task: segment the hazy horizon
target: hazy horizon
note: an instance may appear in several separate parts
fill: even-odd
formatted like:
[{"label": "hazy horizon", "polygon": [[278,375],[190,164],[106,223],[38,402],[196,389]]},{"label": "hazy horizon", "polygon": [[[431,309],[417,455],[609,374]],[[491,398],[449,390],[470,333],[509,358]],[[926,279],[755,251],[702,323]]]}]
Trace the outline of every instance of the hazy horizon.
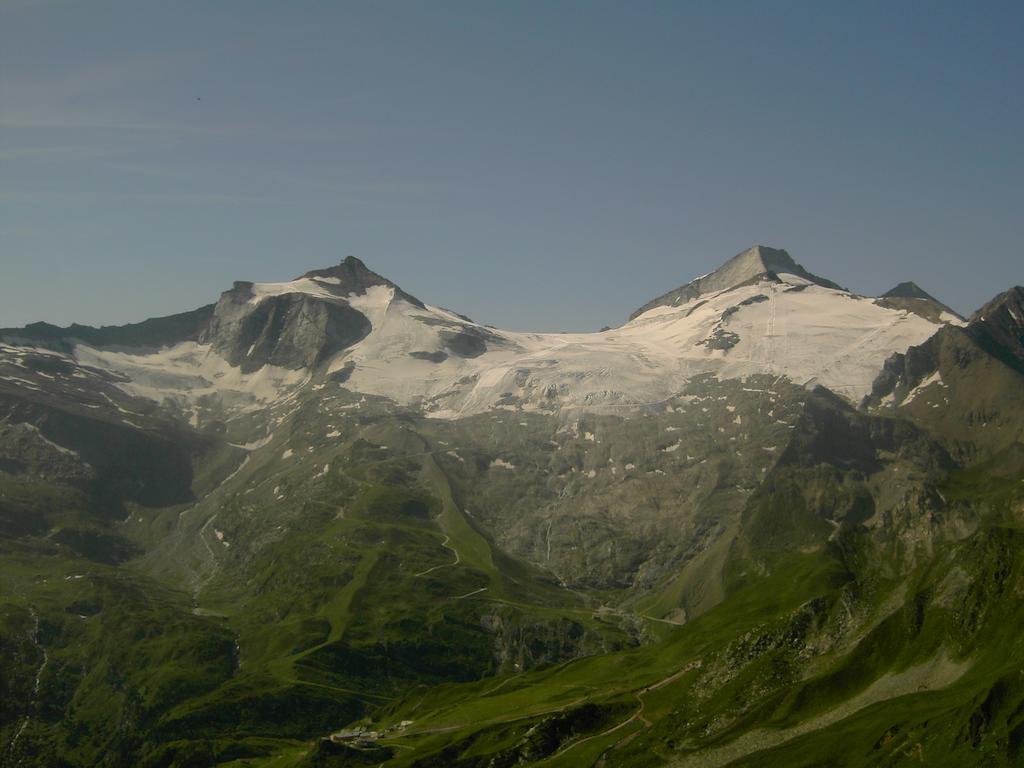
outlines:
[{"label": "hazy horizon", "polygon": [[281,281],[354,255],[416,296],[495,326],[527,330],[589,330],[622,323],[631,311],[757,243],[785,249],[806,268],[864,295],[877,295],[909,279],[965,316],[1024,278],[1021,268],[1024,107],[1016,91],[1024,70],[1024,6],[1014,3],[789,3],[782,9],[754,3],[530,3],[346,4],[143,3],[25,0],[0,7],[0,328],[32,322],[122,324],[208,305],[235,280]]}]

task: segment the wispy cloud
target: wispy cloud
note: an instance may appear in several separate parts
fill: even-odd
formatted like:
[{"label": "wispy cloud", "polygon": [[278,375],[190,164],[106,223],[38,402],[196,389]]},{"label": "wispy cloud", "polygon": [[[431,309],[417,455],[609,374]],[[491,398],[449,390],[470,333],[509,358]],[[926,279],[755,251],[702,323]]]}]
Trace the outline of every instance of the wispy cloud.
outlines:
[{"label": "wispy cloud", "polygon": [[131,120],[119,120],[113,117],[101,119],[76,115],[72,113],[64,114],[57,113],[47,114],[0,114],[0,128],[19,129],[46,129],[84,131],[119,131],[137,133],[157,133],[220,136],[227,136],[236,133],[236,128],[224,126],[199,125],[176,122],[150,122]]},{"label": "wispy cloud", "polygon": [[40,146],[0,150],[0,162],[23,160],[52,159],[63,158],[72,156],[91,157],[101,154],[94,148],[78,146],[65,146],[53,145],[51,146]]},{"label": "wispy cloud", "polygon": [[79,0],[5,0],[3,10],[7,12],[17,11],[34,10],[42,8],[49,8],[70,5]]},{"label": "wispy cloud", "polygon": [[354,199],[337,197],[290,197],[229,193],[179,193],[145,192],[141,194],[121,195],[111,195],[111,199],[137,200],[141,198],[152,201],[191,204],[252,205],[271,205],[277,207],[297,207],[329,208],[352,203]]},{"label": "wispy cloud", "polygon": [[[146,189],[142,189],[129,193],[105,193],[102,198],[107,202],[120,203],[154,202],[164,204],[246,206],[256,205],[286,208],[336,208],[353,204],[357,199],[353,196],[297,197],[289,198],[280,196],[221,192],[163,192]],[[58,191],[37,192],[25,190],[0,190],[0,202],[14,204],[47,205],[57,202],[74,203],[96,199],[95,195],[86,190],[80,192]]]}]

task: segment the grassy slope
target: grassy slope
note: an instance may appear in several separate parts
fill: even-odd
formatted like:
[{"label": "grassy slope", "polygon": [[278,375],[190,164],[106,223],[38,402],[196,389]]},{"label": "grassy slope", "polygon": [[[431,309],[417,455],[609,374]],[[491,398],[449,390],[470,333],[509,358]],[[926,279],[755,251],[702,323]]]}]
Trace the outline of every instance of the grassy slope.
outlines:
[{"label": "grassy slope", "polygon": [[[3,551],[2,632],[6,687],[34,699],[27,707],[5,709],[0,724],[5,743],[25,724],[10,754],[77,765],[343,765],[318,746],[318,738],[354,720],[386,730],[396,766],[533,764],[554,766],[695,764],[794,765],[890,765],[922,755],[934,764],[995,765],[1016,759],[1023,694],[1018,672],[1023,652],[1013,630],[1022,624],[1018,474],[992,465],[953,474],[942,490],[948,500],[983,505],[985,524],[975,534],[908,561],[900,545],[875,542],[854,526],[830,545],[787,554],[714,551],[716,604],[680,628],[655,620],[678,604],[680,586],[670,580],[638,609],[657,644],[628,650],[620,614],[599,610],[609,593],[582,596],[498,549],[461,507],[431,440],[394,421],[367,419],[337,444],[303,443],[301,410],[290,429],[195,512],[196,594],[171,592],[131,565],[118,568],[90,562],[49,544]],[[519,669],[494,654],[499,639],[515,651],[544,644],[575,631],[583,659]],[[142,563],[155,573],[174,568],[180,549],[169,549]],[[285,448],[308,453],[302,463],[284,461]],[[139,531],[140,538],[159,539],[155,529]]]},{"label": "grassy slope", "polygon": [[[538,676],[484,704],[470,699],[418,720],[404,743],[426,752],[442,742],[429,743],[431,728],[461,726],[442,740],[473,741],[473,732],[493,714],[495,725],[557,712],[581,702],[630,694],[643,704],[642,719],[635,712],[604,732],[537,764],[589,765],[601,755],[605,765],[894,765],[917,760],[936,765],[1015,765],[1024,739],[1024,680],[1020,672],[1024,647],[1015,629],[1024,618],[1019,596],[1024,589],[1021,531],[1014,525],[994,524],[945,549],[909,574],[904,599],[892,605],[893,585],[877,585],[867,602],[872,612],[851,645],[826,656],[794,679],[789,673],[786,643],[772,643],[770,625],[815,597],[826,600],[822,614],[838,611],[843,593],[870,583],[870,574],[845,574],[835,559],[818,556],[777,564],[768,578],[736,580],[740,586],[725,603],[679,631],[674,639],[654,649],[575,662],[549,676]],[[988,482],[988,474],[974,470],[953,475],[945,490],[974,500],[987,499],[994,519],[1020,503],[1019,477],[1011,484]],[[722,646],[750,654],[730,661],[747,668],[735,679],[710,691],[687,666],[702,661],[709,666]],[[754,645],[737,648],[736,638],[748,637],[756,629]],[[395,765],[414,764],[414,755],[402,752]],[[783,684],[758,691],[775,674]],[[573,698],[589,688],[598,694]],[[792,621],[781,637],[792,637]]]},{"label": "grassy slope", "polygon": [[[172,738],[152,759],[180,761],[189,755],[271,750],[270,764],[280,764],[289,755],[298,759],[308,751],[293,740],[323,735],[386,703],[412,686],[435,685],[446,680],[474,680],[494,671],[490,633],[481,627],[481,616],[499,611],[505,620],[525,619],[542,627],[568,615],[597,635],[617,636],[616,626],[593,620],[576,595],[558,587],[530,567],[497,552],[457,507],[443,471],[419,442],[406,435],[387,434],[389,445],[400,444],[404,453],[384,456],[356,440],[349,445],[343,469],[329,475],[325,488],[288,501],[300,506],[300,514],[287,522],[290,534],[265,547],[239,570],[206,579],[198,596],[204,613],[219,615],[239,641],[239,669],[230,680],[206,694],[176,706],[162,718],[163,738]],[[286,472],[255,466],[251,469],[267,486],[309,489]],[[235,496],[224,494],[213,525],[231,529],[234,514],[250,515]]]}]

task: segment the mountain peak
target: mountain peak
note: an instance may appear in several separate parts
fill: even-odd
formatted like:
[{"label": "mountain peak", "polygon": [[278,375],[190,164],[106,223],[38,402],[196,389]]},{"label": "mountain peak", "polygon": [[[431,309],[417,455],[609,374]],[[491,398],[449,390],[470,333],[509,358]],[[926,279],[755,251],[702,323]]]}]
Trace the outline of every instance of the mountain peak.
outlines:
[{"label": "mountain peak", "polygon": [[209,323],[200,336],[200,341],[211,344],[214,350],[232,366],[239,366],[244,373],[255,371],[268,364],[291,370],[315,367],[335,354],[364,338],[373,329],[369,318],[352,305],[356,296],[366,296],[373,287],[391,288],[394,296],[422,310],[425,305],[389,280],[371,270],[359,259],[349,256],[335,266],[310,271],[291,281],[282,283],[236,282],[233,288],[221,295]]},{"label": "mountain peak", "polygon": [[701,294],[729,288],[768,273],[784,273],[801,274],[806,271],[794,261],[787,251],[762,245],[754,245],[726,261],[720,268],[698,280],[701,284]]},{"label": "mountain peak", "polygon": [[798,266],[786,250],[773,248],[765,245],[757,244],[741,252],[726,262],[721,269],[727,267],[730,263],[747,264],[755,267],[759,266],[767,270],[799,268]]},{"label": "mountain peak", "polygon": [[888,307],[907,310],[936,321],[945,321],[949,319],[942,317],[946,313],[961,320],[963,319],[959,314],[927,292],[911,280],[900,283],[879,297],[879,303]]},{"label": "mountain peak", "polygon": [[370,270],[362,260],[351,255],[346,257],[335,266],[319,269],[311,270],[295,279],[325,277],[348,277],[374,275],[372,276],[381,277]]},{"label": "mountain peak", "polygon": [[363,261],[353,256],[348,256],[336,266],[321,269],[311,270],[296,279],[316,279],[329,281],[337,287],[336,291],[339,295],[353,293],[365,293],[368,288],[381,285],[394,288],[396,293],[410,303],[420,308],[424,307],[423,303],[418,299],[404,291],[392,281],[369,269]]},{"label": "mountain peak", "polygon": [[882,294],[882,298],[912,298],[927,299],[933,301],[938,301],[915,283],[910,281],[900,283],[888,291]]},{"label": "mountain peak", "polygon": [[661,306],[673,306],[684,303],[702,295],[730,289],[767,275],[777,279],[780,274],[790,274],[812,283],[837,290],[845,290],[836,284],[812,274],[791,258],[787,251],[758,244],[746,249],[731,258],[715,271],[698,278],[651,301],[630,315],[631,320],[652,309]]}]

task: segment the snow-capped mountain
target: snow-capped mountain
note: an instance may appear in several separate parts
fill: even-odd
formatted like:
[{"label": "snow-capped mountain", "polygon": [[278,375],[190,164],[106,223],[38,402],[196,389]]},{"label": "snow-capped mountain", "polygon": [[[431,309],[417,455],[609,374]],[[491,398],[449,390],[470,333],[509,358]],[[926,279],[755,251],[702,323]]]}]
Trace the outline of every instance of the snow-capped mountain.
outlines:
[{"label": "snow-capped mountain", "polygon": [[721,292],[768,275],[789,275],[801,282],[807,282],[838,290],[843,290],[837,284],[812,274],[795,262],[785,250],[756,245],[734,256],[713,272],[704,275],[649,302],[630,315],[631,320],[652,309],[662,306],[678,306],[705,295]]},{"label": "snow-capped mountain", "polygon": [[[34,326],[0,331],[0,572],[7,605],[0,619],[0,651],[17,717],[0,726],[22,755],[71,754],[75,765],[98,764],[117,746],[120,765],[213,764],[212,739],[244,754],[290,755],[304,742],[303,768],[346,753],[384,765],[539,764],[606,733],[621,740],[616,765],[633,765],[626,727],[643,727],[635,753],[644,764],[666,734],[699,747],[688,764],[714,764],[735,745],[757,751],[785,702],[809,701],[788,733],[835,743],[834,730],[806,731],[831,713],[860,715],[862,692],[882,684],[893,703],[943,690],[944,714],[967,727],[990,688],[1003,697],[1022,659],[1007,654],[1020,627],[1021,545],[1024,390],[1024,290],[1014,287],[964,322],[916,286],[903,284],[881,298],[859,296],[809,272],[781,251],[758,246],[645,306],[620,328],[573,335],[498,330],[422,301],[353,258],[283,283],[236,282],[214,305],[116,328]],[[479,711],[482,691],[514,719],[462,729]],[[878,700],[879,719],[862,747],[866,755],[900,720]],[[642,709],[644,695],[673,691],[672,706]],[[929,706],[920,709],[943,739],[949,730]],[[712,718],[731,728],[702,747]],[[524,700],[542,708],[521,718]]]},{"label": "snow-capped mountain", "polygon": [[[623,409],[665,401],[696,375],[711,374],[721,379],[741,379],[758,373],[785,377],[799,384],[822,384],[855,403],[868,394],[887,357],[927,340],[940,326],[962,320],[926,294],[899,292],[881,299],[859,296],[807,271],[783,251],[755,245],[717,269],[643,306],[621,327],[594,333],[527,333],[495,329],[419,300],[351,256],[334,268],[312,271],[285,283],[238,282],[212,307],[166,320],[180,338],[158,337],[159,348],[133,346],[117,336],[108,344],[101,331],[61,333],[50,326],[32,326],[3,336],[23,344],[48,335],[49,346],[59,336],[68,360],[87,370],[107,371],[118,378],[116,386],[128,394],[171,405],[198,421],[200,411],[214,404],[228,414],[265,405],[333,377],[360,393],[383,396],[437,418],[455,418],[498,408],[551,412],[567,409]],[[936,312],[917,312],[907,301],[940,306]]]}]

